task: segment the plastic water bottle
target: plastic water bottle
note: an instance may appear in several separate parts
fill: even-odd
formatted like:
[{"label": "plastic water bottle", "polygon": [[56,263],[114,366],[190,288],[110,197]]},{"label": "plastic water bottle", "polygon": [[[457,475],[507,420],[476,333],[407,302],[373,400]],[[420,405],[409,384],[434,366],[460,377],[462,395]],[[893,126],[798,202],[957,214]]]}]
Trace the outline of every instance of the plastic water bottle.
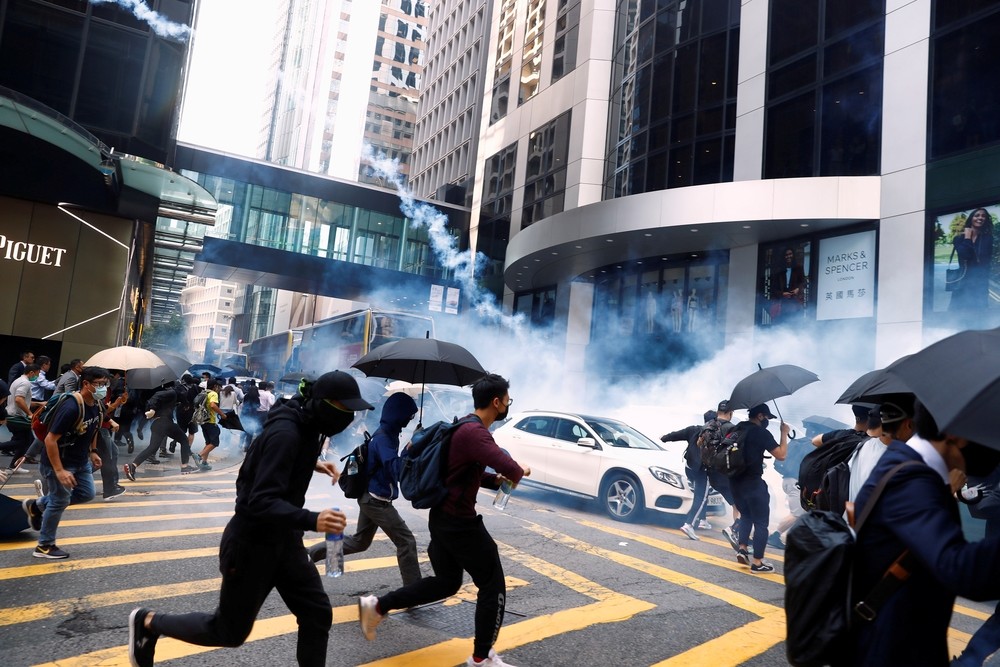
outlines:
[{"label": "plastic water bottle", "polygon": [[[326,576],[332,578],[340,577],[344,571],[343,546],[343,532],[326,533],[326,557],[325,562],[326,572]],[[339,511],[340,507],[333,507],[334,511]]]},{"label": "plastic water bottle", "polygon": [[350,455],[347,462],[346,470],[346,474],[350,476],[358,474],[358,464],[356,456]]},{"label": "plastic water bottle", "polygon": [[506,507],[513,491],[516,485],[508,479],[504,479],[501,483],[493,502],[493,508],[500,510],[504,510]]}]

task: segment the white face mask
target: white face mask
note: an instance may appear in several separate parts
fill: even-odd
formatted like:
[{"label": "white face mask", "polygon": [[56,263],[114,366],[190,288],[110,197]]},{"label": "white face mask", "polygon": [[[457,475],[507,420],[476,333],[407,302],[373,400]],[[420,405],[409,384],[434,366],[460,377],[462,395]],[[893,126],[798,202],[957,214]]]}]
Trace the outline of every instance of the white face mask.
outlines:
[{"label": "white face mask", "polygon": [[93,393],[94,397],[98,400],[102,400],[106,397],[108,390],[108,386],[94,386]]}]

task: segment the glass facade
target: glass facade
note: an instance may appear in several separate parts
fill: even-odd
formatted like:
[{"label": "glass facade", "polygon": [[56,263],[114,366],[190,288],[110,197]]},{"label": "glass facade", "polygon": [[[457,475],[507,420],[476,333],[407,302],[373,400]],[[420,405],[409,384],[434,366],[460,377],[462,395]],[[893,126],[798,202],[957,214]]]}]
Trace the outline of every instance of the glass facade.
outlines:
[{"label": "glass facade", "polygon": [[1000,5],[994,0],[967,0],[960,2],[949,0],[937,0],[933,6],[931,45],[930,117],[929,121],[930,135],[929,156],[931,160],[1000,144],[1000,51]]},{"label": "glass facade", "polygon": [[[166,164],[172,160],[187,43],[158,37],[146,22],[137,20],[129,9],[113,4],[92,4],[84,1],[44,2],[40,0],[19,0],[0,3],[0,84],[36,100],[74,120],[115,150]],[[192,3],[181,0],[157,0],[147,3],[166,20],[184,24],[192,22]]]},{"label": "glass facade", "polygon": [[227,222],[204,232],[209,235],[249,244],[436,278],[448,278],[450,272],[437,262],[431,249],[427,228],[415,226],[406,218],[354,205],[183,169],[182,174],[199,183],[215,196]]},{"label": "glass facade", "polygon": [[544,218],[563,211],[566,185],[566,177],[571,119],[571,112],[567,111],[554,120],[531,133],[528,139],[528,151],[525,178],[525,189],[521,225],[521,230]]},{"label": "glass facade", "polygon": [[677,187],[728,181],[732,179],[735,136],[740,4],[737,0],[618,0],[611,97],[605,199]]},{"label": "glass facade", "polygon": [[861,0],[850,2],[835,0],[772,0],[770,5],[764,160],[764,178],[878,175],[880,165],[883,52],[884,48],[884,0]]},{"label": "glass facade", "polygon": [[524,41],[522,51],[518,105],[522,104],[533,97],[538,92],[540,84],[542,52],[544,31],[545,13],[545,0],[529,0],[527,7],[527,19],[525,25]]}]

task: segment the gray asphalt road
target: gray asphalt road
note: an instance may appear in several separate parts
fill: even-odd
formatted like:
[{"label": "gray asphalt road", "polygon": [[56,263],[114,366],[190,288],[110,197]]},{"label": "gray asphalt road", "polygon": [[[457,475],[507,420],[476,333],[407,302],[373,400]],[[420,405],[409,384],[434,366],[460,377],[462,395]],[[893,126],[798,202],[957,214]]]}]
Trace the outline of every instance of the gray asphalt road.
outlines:
[{"label": "gray asphalt road", "polygon": [[[781,553],[768,554],[779,570],[773,575],[754,575],[734,561],[730,547],[716,530],[704,532],[697,543],[682,536],[672,519],[653,516],[638,524],[619,524],[600,514],[595,503],[519,489],[505,512],[492,510],[489,492],[481,492],[480,503],[486,524],[500,546],[508,582],[507,616],[496,647],[509,663],[523,667],[547,665],[784,665]],[[68,510],[57,542],[73,556],[67,561],[43,561],[30,557],[35,535],[29,531],[0,541],[0,643],[5,667],[28,665],[126,665],[127,613],[138,604],[169,612],[214,610],[218,593],[217,549],[221,532],[231,514],[236,467],[182,477],[170,467],[161,473],[142,472],[127,494],[114,503],[95,502]],[[368,552],[347,557],[346,575],[325,581],[335,616],[327,662],[328,666],[437,667],[462,664],[471,652],[475,590],[469,581],[458,596],[441,603],[393,615],[380,626],[377,641],[365,642],[357,625],[356,596],[387,591],[401,584],[391,544],[380,536]],[[265,604],[250,640],[238,649],[209,649],[161,639],[157,652],[157,665],[294,665],[295,620],[274,593]],[[957,643],[963,643],[993,608],[961,602],[953,623]],[[356,517],[356,506],[317,475],[306,503],[312,508],[339,505]],[[426,514],[399,503],[425,555],[427,543]],[[32,494],[31,477],[17,476],[4,491],[16,499]]]}]

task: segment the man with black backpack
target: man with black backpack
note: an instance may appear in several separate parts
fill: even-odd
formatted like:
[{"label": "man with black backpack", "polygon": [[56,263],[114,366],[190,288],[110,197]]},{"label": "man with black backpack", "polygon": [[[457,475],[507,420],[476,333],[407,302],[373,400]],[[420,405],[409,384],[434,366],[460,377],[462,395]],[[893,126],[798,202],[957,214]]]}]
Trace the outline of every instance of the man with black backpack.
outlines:
[{"label": "man with black backpack", "polygon": [[[511,402],[508,381],[498,375],[490,374],[473,384],[474,418],[459,426],[451,437],[445,483],[448,493],[443,502],[430,510],[428,526],[432,538],[427,551],[435,574],[379,597],[372,595],[359,598],[359,619],[363,635],[370,641],[375,639],[376,628],[391,610],[408,608],[441,600],[455,594],[462,585],[464,572],[468,572],[478,589],[473,654],[465,664],[477,667],[511,667],[492,649],[503,622],[506,595],[505,578],[496,543],[485,528],[482,516],[476,514],[475,503],[479,488],[497,489],[504,477],[515,484],[531,470],[521,466],[498,447],[488,429],[495,422],[506,418]],[[485,473],[487,465],[498,473]]]},{"label": "man with black backpack", "polygon": [[710,525],[705,517],[709,487],[708,476],[708,470],[702,462],[701,451],[698,443],[699,437],[707,424],[717,418],[717,413],[714,409],[704,413],[704,423],[692,425],[680,430],[666,434],[660,437],[661,442],[684,441],[688,442],[684,455],[687,477],[691,479],[693,484],[693,497],[691,507],[680,530],[691,540],[700,540],[695,532],[695,528],[710,529]]},{"label": "man with black backpack", "polygon": [[[744,431],[743,440],[741,447],[745,466],[742,472],[730,478],[734,499],[741,512],[741,518],[738,542],[737,561],[745,565],[750,565],[751,572],[766,573],[774,571],[773,565],[762,560],[767,546],[770,498],[767,486],[762,478],[764,451],[770,452],[775,459],[783,461],[787,452],[789,425],[783,421],[780,426],[780,443],[775,441],[773,436],[767,429],[769,419],[775,418],[765,403],[749,408],[748,421],[738,424],[736,429]],[[748,552],[751,530],[753,534],[753,556]]]},{"label": "man with black backpack", "polygon": [[[367,447],[368,457],[363,463],[367,489],[357,498],[359,513],[355,533],[343,539],[343,553],[347,555],[362,552],[369,548],[378,529],[382,529],[396,547],[398,564],[404,587],[421,579],[416,539],[392,503],[399,495],[398,477],[401,460],[399,456],[400,432],[417,414],[417,406],[413,398],[400,392],[390,395],[382,409],[379,427],[371,437]],[[310,556],[315,563],[326,558],[326,541],[309,548]],[[341,485],[345,479],[346,474],[341,476]]]}]

